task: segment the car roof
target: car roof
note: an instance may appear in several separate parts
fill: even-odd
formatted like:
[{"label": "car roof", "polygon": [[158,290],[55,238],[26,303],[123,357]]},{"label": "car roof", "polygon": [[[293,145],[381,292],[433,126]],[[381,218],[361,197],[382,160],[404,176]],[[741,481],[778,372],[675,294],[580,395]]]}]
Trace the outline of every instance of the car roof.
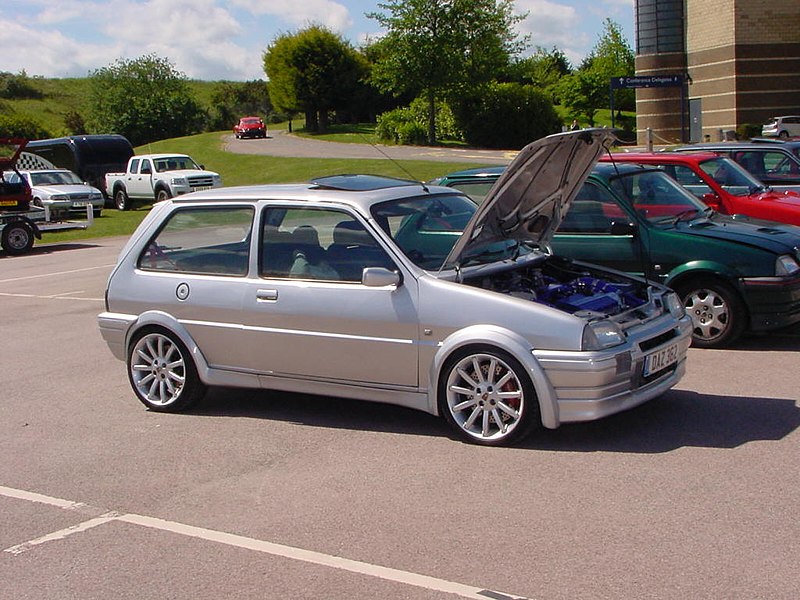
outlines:
[{"label": "car roof", "polygon": [[790,152],[781,144],[766,142],[759,142],[742,141],[738,142],[719,142],[701,143],[684,146],[674,149],[677,151],[712,150],[716,151],[721,150],[763,149],[768,150],[781,150]]},{"label": "car roof", "polygon": [[461,194],[456,190],[439,186],[428,186],[420,182],[367,175],[339,175],[317,179],[311,182],[295,184],[273,184],[216,188],[179,196],[167,201],[177,204],[200,202],[216,203],[255,202],[263,200],[278,200],[336,204],[349,206],[368,214],[373,205],[388,201],[423,195],[448,194]]},{"label": "car roof", "polygon": [[718,153],[698,151],[690,153],[652,152],[622,152],[609,155],[605,155],[600,158],[600,162],[631,162],[654,163],[663,163],[668,162],[685,164],[690,163],[696,164],[711,159],[720,159]]}]

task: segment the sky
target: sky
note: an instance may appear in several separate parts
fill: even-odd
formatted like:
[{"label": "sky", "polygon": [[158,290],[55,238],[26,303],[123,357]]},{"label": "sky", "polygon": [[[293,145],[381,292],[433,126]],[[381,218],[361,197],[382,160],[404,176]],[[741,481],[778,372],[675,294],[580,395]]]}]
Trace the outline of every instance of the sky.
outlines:
[{"label": "sky", "polygon": [[[265,79],[262,54],[278,34],[295,32],[311,24],[320,24],[341,35],[356,47],[381,35],[381,28],[366,13],[381,11],[378,0],[0,0],[0,71],[52,78],[88,76],[92,71],[112,64],[118,59],[133,59],[149,53],[168,59],[178,71],[192,79],[239,81]],[[606,16],[618,23],[633,49],[633,0],[514,0],[516,13],[528,13],[528,17],[516,27],[521,35],[529,35],[531,47],[559,48],[576,67],[598,41]]]}]

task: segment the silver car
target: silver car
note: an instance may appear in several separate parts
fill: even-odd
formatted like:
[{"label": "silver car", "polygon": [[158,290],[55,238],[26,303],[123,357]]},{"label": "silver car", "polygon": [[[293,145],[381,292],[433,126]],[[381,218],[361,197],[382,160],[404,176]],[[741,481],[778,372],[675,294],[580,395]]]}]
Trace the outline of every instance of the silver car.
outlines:
[{"label": "silver car", "polygon": [[25,178],[31,189],[34,205],[42,207],[48,206],[52,213],[73,213],[85,215],[88,205],[92,207],[94,216],[100,216],[104,203],[104,196],[100,190],[84,182],[74,173],[66,169],[50,169],[46,170],[26,170],[20,171],[20,175]]},{"label": "silver car", "polygon": [[598,157],[614,139],[606,130],[587,130],[549,136],[524,148],[479,207],[459,190],[373,176],[355,175],[326,177],[307,184],[214,189],[157,203],[125,246],[107,283],[106,310],[98,318],[100,331],[115,356],[126,362],[129,380],[137,398],[153,411],[180,411],[196,403],[208,386],[234,386],[321,394],[402,405],[444,417],[463,440],[485,445],[511,444],[538,427],[557,428],[561,423],[591,420],[631,408],[660,395],[677,383],[684,373],[692,325],[678,297],[668,289],[642,279],[551,255],[547,242]]}]

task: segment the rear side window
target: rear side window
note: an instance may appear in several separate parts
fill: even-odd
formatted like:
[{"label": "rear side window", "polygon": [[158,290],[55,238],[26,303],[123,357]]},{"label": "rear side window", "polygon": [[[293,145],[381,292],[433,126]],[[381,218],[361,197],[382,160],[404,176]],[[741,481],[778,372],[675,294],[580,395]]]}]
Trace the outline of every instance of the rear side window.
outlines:
[{"label": "rear side window", "polygon": [[148,271],[163,271],[193,274],[233,276],[244,276],[248,273],[250,239],[254,212],[251,207],[225,207],[221,208],[192,208],[180,209],[172,213],[153,240],[147,245],[138,262],[138,268]]}]

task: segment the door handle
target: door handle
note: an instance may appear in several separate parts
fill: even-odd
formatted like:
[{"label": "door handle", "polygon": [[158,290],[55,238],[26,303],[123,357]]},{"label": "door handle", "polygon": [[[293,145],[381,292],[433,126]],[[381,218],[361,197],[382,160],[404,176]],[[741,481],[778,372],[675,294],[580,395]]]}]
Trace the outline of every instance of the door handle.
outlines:
[{"label": "door handle", "polygon": [[278,299],[278,291],[273,289],[258,289],[256,296],[257,302],[276,302]]}]

